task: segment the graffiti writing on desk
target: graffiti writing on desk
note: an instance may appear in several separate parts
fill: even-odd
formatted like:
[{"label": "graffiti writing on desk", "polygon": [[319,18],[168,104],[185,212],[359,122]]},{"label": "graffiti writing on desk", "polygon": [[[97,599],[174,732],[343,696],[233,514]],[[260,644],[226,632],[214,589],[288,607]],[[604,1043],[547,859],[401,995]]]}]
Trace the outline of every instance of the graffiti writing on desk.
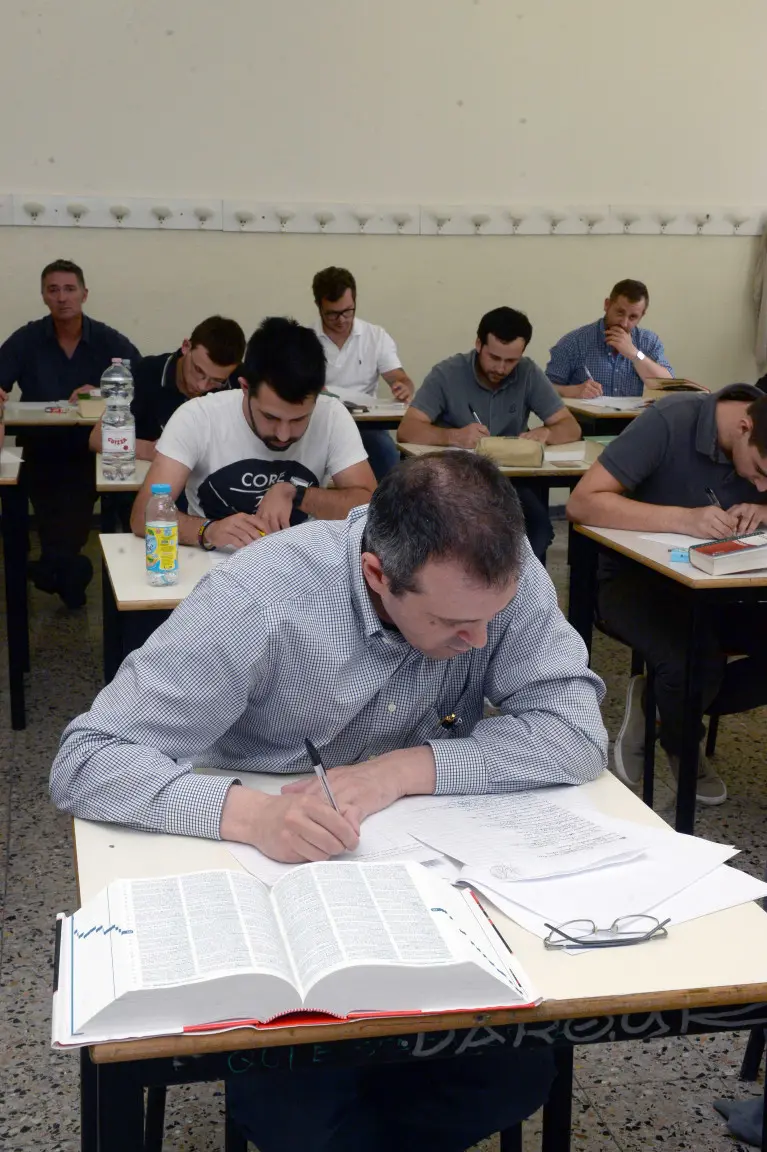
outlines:
[{"label": "graffiti writing on desk", "polygon": [[392,1062],[409,1059],[446,1058],[498,1047],[518,1048],[524,1045],[577,1045],[610,1041],[649,1040],[672,1036],[735,1030],[767,1025],[767,1003],[660,1011],[511,1024],[493,1027],[488,1024],[460,1030],[425,1032],[404,1036],[365,1037],[353,1040],[259,1049],[230,1053],[227,1063],[231,1075],[258,1069],[289,1069],[323,1064],[356,1065]]}]

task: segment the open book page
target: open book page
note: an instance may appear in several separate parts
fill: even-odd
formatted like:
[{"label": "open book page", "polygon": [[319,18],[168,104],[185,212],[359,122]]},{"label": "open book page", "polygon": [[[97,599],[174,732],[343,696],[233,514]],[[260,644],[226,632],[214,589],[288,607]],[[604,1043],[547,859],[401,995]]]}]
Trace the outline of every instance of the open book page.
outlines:
[{"label": "open book page", "polygon": [[270,903],[268,889],[252,877],[224,870],[188,874],[183,876],[125,881],[136,933],[140,987],[182,984],[229,973],[247,971],[272,973],[292,982],[293,972]]},{"label": "open book page", "polygon": [[405,864],[358,865],[330,862],[304,866],[278,882],[272,890],[274,906],[293,956],[302,995],[323,975],[339,967],[359,963],[438,965],[449,963],[455,958]]}]

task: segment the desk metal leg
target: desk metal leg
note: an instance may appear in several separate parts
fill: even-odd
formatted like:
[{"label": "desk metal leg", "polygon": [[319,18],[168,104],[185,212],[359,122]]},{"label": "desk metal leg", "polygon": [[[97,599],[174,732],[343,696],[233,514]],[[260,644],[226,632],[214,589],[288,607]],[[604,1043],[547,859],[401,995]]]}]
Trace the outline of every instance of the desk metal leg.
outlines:
[{"label": "desk metal leg", "polygon": [[26,540],[27,518],[26,495],[23,488],[15,485],[2,487],[2,530],[3,536],[9,677],[11,712],[11,725],[14,730],[24,729],[26,725],[25,713],[24,674],[29,668],[29,647],[26,570]]},{"label": "desk metal leg", "polygon": [[97,1065],[97,1118],[98,1152],[143,1152],[144,1142],[144,1087],[133,1078],[131,1062]]},{"label": "desk metal leg", "polygon": [[122,622],[116,604],[106,565],[102,559],[102,602],[103,624],[103,667],[105,684],[111,682],[120,666],[123,656]]},{"label": "desk metal leg", "polygon": [[677,831],[689,834],[694,832],[699,747],[702,718],[702,687],[700,637],[701,633],[701,614],[707,609],[700,594],[692,593],[683,702],[683,737],[680,761],[675,825]]},{"label": "desk metal leg", "polygon": [[82,1047],[80,1051],[80,1096],[81,1152],[97,1152],[98,1146],[97,1117],[97,1070],[91,1059],[88,1047]]},{"label": "desk metal leg", "polygon": [[591,652],[593,625],[596,603],[596,573],[598,552],[594,542],[576,531],[572,531],[570,542],[570,557],[569,605],[568,620],[583,639],[588,651],[590,660]]},{"label": "desk metal leg", "polygon": [[542,1140],[541,1147],[542,1152],[569,1152],[570,1147],[572,1103],[573,1069],[574,1050],[572,1045],[554,1049],[557,1072],[548,1101],[544,1107]]}]

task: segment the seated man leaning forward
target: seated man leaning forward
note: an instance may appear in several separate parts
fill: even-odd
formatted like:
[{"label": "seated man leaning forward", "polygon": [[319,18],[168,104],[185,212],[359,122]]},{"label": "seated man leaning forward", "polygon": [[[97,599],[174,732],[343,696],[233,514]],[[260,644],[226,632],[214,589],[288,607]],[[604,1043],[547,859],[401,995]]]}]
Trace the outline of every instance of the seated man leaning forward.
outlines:
[{"label": "seated man leaning forward", "polygon": [[[767,522],[767,397],[751,385],[733,385],[711,395],[689,394],[666,397],[638,417],[605,450],[576,487],[566,508],[569,519],[594,526],[686,535],[710,539],[756,530]],[[602,561],[599,577],[598,613],[614,634],[638,651],[655,672],[655,689],[660,721],[660,742],[667,754],[673,776],[678,777],[684,718],[682,704],[692,598],[673,582],[610,552]],[[731,604],[709,614],[704,622],[706,653],[703,663],[703,709],[723,714],[744,711],[767,703],[767,605]],[[629,786],[637,786],[643,777],[645,677],[634,677],[630,682],[624,718],[615,743],[615,773]],[[726,801],[727,789],[700,749],[697,800],[711,806]],[[726,652],[745,654],[747,658],[727,663]]]},{"label": "seated man leaning forward", "polygon": [[615,284],[604,303],[604,317],[567,333],[551,349],[546,374],[561,396],[571,399],[592,399],[598,396],[642,396],[645,386],[651,384],[652,380],[673,378],[673,374],[660,339],[653,331],[638,326],[649,306],[649,293],[645,284],[638,280],[624,279]]},{"label": "seated man leaning forward", "polygon": [[[52,795],[57,806],[82,818],[118,822],[142,829],[251,843],[273,858],[297,862],[326,859],[356,846],[362,820],[406,795],[497,793],[594,779],[606,765],[606,736],[598,709],[604,686],[587,666],[586,650],[559,610],[553,585],[526,545],[519,499],[491,462],[465,453],[407,460],[386,475],[367,508],[354,509],[344,523],[310,522],[238,553],[206,576],[142,649],[133,652],[90,710],[69,725],[51,774]],[[320,1152],[425,1147],[457,1152],[531,1114],[546,1098],[552,1077],[551,1052],[505,1050],[444,1062],[436,1079],[432,1069],[401,1065],[350,1069],[322,1066],[231,1080],[234,1116],[262,1152]],[[190,772],[189,759],[230,772],[307,772],[307,779],[272,795],[234,785],[233,778]],[[303,748],[308,735],[323,753],[340,813],[325,802]],[[452,737],[439,722],[452,712],[462,721]],[[483,720],[485,696],[500,712]]]},{"label": "seated man leaning forward", "polygon": [[[216,547],[238,548],[308,518],[343,519],[352,507],[367,503],[376,484],[354,420],[337,399],[320,395],[325,383],[325,356],[315,332],[289,319],[274,317],[265,319],[247,344],[239,388],[191,400],[174,412],[158,442],[155,457],[132,509],[131,526],[136,535],[144,535],[145,511],[153,483],[169,483],[174,499],[186,486],[189,514],[179,512],[179,542],[209,550]],[[333,490],[322,488],[332,479]]]},{"label": "seated man leaning forward", "polygon": [[[399,442],[474,449],[482,437],[490,435],[529,438],[549,445],[580,440],[582,432],[574,417],[565,407],[541,369],[524,353],[532,338],[533,327],[526,315],[509,307],[499,307],[483,316],[478,328],[474,351],[454,355],[432,368],[403,418],[398,433]],[[547,504],[535,483],[514,480],[522,504],[528,537],[535,555],[543,562],[553,535]],[[531,411],[542,421],[543,427],[527,430]]]}]

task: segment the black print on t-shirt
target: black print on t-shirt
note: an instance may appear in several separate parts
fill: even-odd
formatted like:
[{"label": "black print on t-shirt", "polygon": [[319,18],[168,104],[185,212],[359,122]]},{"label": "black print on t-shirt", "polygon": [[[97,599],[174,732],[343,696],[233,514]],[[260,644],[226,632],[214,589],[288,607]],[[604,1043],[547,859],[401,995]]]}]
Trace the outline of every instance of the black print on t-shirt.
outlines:
[{"label": "black print on t-shirt", "polygon": [[[249,459],[230,464],[210,474],[199,487],[198,498],[203,514],[206,518],[221,519],[239,512],[254,514],[266,492],[278,482],[293,482],[294,479],[313,486],[319,486],[319,480],[310,469],[298,462],[291,460],[265,460]],[[291,518],[292,525],[306,520],[306,514],[296,509]]]}]

